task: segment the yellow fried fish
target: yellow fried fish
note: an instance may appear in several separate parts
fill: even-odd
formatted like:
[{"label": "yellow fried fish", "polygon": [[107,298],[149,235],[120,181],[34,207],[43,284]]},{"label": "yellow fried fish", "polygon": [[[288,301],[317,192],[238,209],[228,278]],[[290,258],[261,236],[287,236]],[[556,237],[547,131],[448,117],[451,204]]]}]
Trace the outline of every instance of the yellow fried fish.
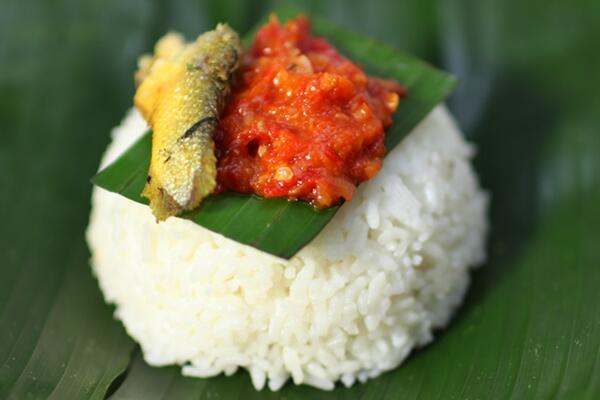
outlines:
[{"label": "yellow fried fish", "polygon": [[238,34],[225,24],[219,24],[215,30],[202,34],[194,42],[187,44],[180,35],[172,33],[166,35],[157,42],[154,56],[145,56],[140,59],[139,68],[135,76],[138,87],[133,101],[152,129],[152,154],[147,180],[142,195],[150,200],[150,206],[157,220],[163,220],[182,211],[196,208],[206,196],[214,191],[216,184],[216,159],[212,136],[217,126],[219,117],[230,89],[230,79],[241,56],[241,46]]}]

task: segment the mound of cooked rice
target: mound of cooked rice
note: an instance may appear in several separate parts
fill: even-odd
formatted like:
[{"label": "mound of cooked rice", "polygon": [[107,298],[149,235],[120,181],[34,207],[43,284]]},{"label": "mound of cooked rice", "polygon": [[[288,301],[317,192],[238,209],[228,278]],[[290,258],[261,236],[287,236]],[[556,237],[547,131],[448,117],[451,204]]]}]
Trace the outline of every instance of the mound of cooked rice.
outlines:
[{"label": "mound of cooked rice", "polygon": [[[184,375],[203,377],[234,373],[239,366],[248,369],[255,388],[277,390],[291,377],[293,381],[331,390],[338,379],[348,386],[372,378],[399,365],[413,348],[431,342],[433,329],[444,326],[463,297],[469,281],[469,268],[484,261],[487,201],[469,164],[473,150],[463,139],[445,108],[437,107],[384,161],[383,169],[376,177],[360,186],[351,202],[346,204],[317,238],[288,262],[203,229],[189,221],[176,218],[157,224],[149,208],[95,187],[92,212],[87,237],[92,253],[92,265],[107,301],[116,304],[116,317],[122,320],[129,334],[140,343],[146,360],[150,365],[180,364]],[[113,138],[101,165],[110,163],[148,128],[137,112],[133,111],[113,133]]]}]

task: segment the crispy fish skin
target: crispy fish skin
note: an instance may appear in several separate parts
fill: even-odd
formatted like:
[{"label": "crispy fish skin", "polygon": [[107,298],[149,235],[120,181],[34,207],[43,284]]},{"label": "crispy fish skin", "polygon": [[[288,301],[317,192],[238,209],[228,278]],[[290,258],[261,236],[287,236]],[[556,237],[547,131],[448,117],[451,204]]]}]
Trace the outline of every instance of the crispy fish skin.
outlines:
[{"label": "crispy fish skin", "polygon": [[140,67],[135,76],[139,85],[133,101],[152,129],[152,154],[147,180],[142,195],[150,200],[150,206],[158,222],[183,211],[196,208],[206,196],[213,192],[216,186],[216,158],[212,136],[218,125],[218,120],[230,90],[230,79],[241,57],[241,45],[238,34],[227,25],[219,24],[215,30],[204,33],[193,43],[185,44],[181,36],[171,33],[162,38],[156,45],[154,57],[143,57],[140,61]]}]

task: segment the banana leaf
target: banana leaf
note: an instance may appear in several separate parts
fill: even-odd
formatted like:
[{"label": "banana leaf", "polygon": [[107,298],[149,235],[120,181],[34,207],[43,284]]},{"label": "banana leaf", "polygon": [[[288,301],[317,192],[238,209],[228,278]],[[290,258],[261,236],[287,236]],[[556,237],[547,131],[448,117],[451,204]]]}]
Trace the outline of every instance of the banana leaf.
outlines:
[{"label": "banana leaf", "polygon": [[119,323],[111,318],[112,308],[105,305],[90,271],[83,236],[89,213],[90,181],[109,138],[106,134],[130,105],[134,89],[130,79],[137,55],[148,50],[166,29],[180,29],[189,37],[225,19],[244,31],[273,7],[273,2],[224,0],[200,2],[178,1],[4,1],[0,6],[0,188],[0,399],[216,399],[256,398],[319,399],[598,399],[600,395],[600,252],[597,243],[600,233],[600,186],[599,81],[600,57],[595,38],[600,37],[600,4],[591,2],[437,0],[309,1],[304,6],[354,30],[413,53],[457,74],[462,82],[449,104],[467,135],[479,147],[475,165],[484,186],[492,194],[489,262],[474,274],[466,301],[449,327],[429,346],[414,353],[401,367],[363,385],[326,392],[288,385],[279,392],[255,392],[246,373],[207,379],[182,378],[177,368],[149,368]]},{"label": "banana leaf", "polygon": [[[302,201],[290,201],[280,198],[265,199],[257,196],[224,193],[210,196],[204,200],[198,209],[184,213],[181,216],[222,235],[280,257],[290,258],[317,235],[331,219],[340,206],[319,210]],[[456,83],[455,78],[409,55],[339,27],[325,19],[313,15],[311,19],[313,34],[324,36],[334,44],[340,52],[376,75],[390,79],[395,79],[407,88],[408,96],[402,99],[394,117],[394,123],[385,136],[385,149],[389,150],[399,143],[432,109],[449,95]],[[149,204],[140,194],[146,182],[151,150],[151,132],[147,132],[113,163],[101,171],[93,178],[93,182],[104,189],[117,193],[143,204]],[[298,16],[302,11],[294,7],[284,6],[276,9],[275,13],[282,22]],[[264,18],[253,31],[245,36],[245,44],[251,44],[255,32],[268,18]]]}]

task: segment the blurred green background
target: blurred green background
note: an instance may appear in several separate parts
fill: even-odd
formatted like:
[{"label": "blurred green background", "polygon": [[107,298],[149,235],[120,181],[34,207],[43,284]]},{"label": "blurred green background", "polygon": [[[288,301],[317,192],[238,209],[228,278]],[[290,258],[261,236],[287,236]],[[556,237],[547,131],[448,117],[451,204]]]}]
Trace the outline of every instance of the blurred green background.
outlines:
[{"label": "blurred green background", "polygon": [[[468,138],[478,144],[476,164],[483,186],[492,193],[490,263],[476,273],[467,301],[451,328],[440,334],[437,342],[412,356],[404,367],[351,391],[340,389],[331,394],[287,387],[280,395],[295,398],[449,398],[600,398],[600,202],[600,1],[507,0],[414,0],[348,1],[290,1],[342,25],[405,50],[457,75],[462,82],[448,103]],[[0,398],[103,398],[107,389],[117,398],[250,398],[256,396],[245,374],[205,381],[179,378],[176,369],[148,369],[103,301],[87,266],[89,256],[83,236],[88,216],[92,177],[111,131],[131,105],[134,88],[132,77],[138,55],[151,50],[154,41],[170,28],[192,37],[224,20],[243,33],[279,2],[275,1],[0,0],[0,340]],[[132,350],[135,360],[128,373],[109,384],[127,367]]]}]

